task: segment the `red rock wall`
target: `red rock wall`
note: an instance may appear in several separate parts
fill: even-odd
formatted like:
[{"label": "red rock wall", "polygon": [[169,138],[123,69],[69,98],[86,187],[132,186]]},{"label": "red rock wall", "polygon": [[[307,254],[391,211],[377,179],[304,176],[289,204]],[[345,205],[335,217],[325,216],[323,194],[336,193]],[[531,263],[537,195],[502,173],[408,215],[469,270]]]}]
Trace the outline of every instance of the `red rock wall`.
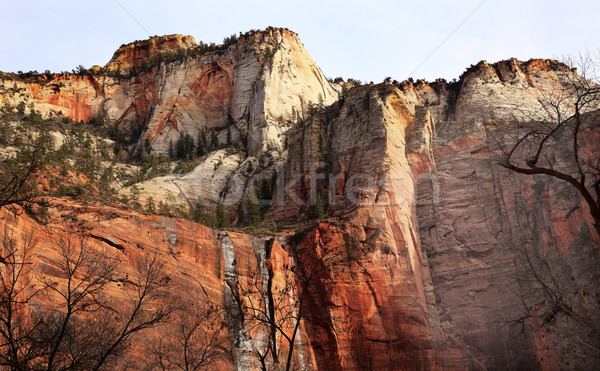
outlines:
[{"label": "red rock wall", "polygon": [[[520,175],[505,169],[498,164],[501,154],[496,138],[506,135],[506,142],[514,129],[511,125],[499,128],[458,122],[436,124],[436,140],[432,145],[434,162],[431,172],[417,182],[417,211],[422,249],[427,253],[433,284],[437,311],[444,332],[451,335],[453,341],[468,351],[469,358],[446,357],[445,367],[458,367],[468,361],[488,368],[517,362],[519,369],[540,365],[545,369],[553,369],[566,360],[559,355],[561,346],[548,345],[547,336],[538,329],[523,332],[523,327],[508,323],[523,316],[522,295],[540,285],[531,276],[532,270],[525,266],[525,249],[531,253],[538,252],[546,256],[557,279],[563,281],[564,295],[578,297],[577,291],[596,292],[598,253],[593,241],[598,241],[585,201],[566,183],[549,177]],[[555,165],[557,169],[568,163],[564,153],[555,152]],[[547,305],[540,301],[539,309]]]}]

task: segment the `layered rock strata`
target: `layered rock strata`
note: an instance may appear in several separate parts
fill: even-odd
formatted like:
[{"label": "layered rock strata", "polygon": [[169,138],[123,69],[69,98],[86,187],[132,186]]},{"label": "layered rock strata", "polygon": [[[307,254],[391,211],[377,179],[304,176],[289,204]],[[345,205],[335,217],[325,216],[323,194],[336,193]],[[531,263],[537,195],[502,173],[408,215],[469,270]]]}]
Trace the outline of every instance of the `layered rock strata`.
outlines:
[{"label": "layered rock strata", "polygon": [[[458,82],[388,84],[354,87],[346,94],[325,79],[294,33],[284,30],[270,30],[246,36],[224,49],[160,65],[130,77],[49,75],[36,82],[4,79],[0,99],[16,107],[22,101],[45,114],[61,114],[83,122],[101,114],[127,132],[141,126],[138,152],[147,140],[155,153],[165,153],[182,132],[195,136],[201,130],[218,133],[220,143],[227,139],[227,132],[245,144],[249,157],[222,150],[210,152],[191,173],[152,179],[138,185],[143,194],[159,199],[170,193],[186,202],[200,198],[237,205],[252,175],[276,170],[279,175],[268,216],[275,221],[299,224],[298,230],[281,233],[278,239],[215,230],[175,218],[142,215],[97,206],[89,208],[53,199],[55,223],[43,228],[24,215],[3,217],[2,223],[15,230],[35,229],[44,242],[65,234],[60,210],[69,211],[90,222],[92,246],[116,251],[127,267],[132,257],[146,254],[146,245],[158,250],[170,276],[187,290],[201,290],[218,304],[231,308],[236,292],[249,286],[254,273],[271,280],[272,287],[288,288],[291,303],[304,291],[292,269],[307,269],[301,262],[314,262],[320,269],[306,289],[306,305],[312,317],[301,320],[293,362],[303,369],[490,369],[511,367],[521,369],[569,367],[568,344],[535,328],[508,326],[522,315],[522,296],[540,288],[524,263],[528,252],[550,257],[565,297],[592,304],[597,294],[598,239],[584,201],[565,183],[547,178],[518,175],[499,166],[502,145],[511,144],[516,121],[547,114],[540,102],[577,75],[567,68],[547,60],[482,62],[468,69]],[[233,346],[232,361],[225,366],[239,369],[260,368],[254,349],[269,343],[269,331],[249,331],[242,311],[231,310],[228,324]],[[105,69],[127,69],[158,53],[190,49],[194,40],[177,36],[131,44],[120,49]],[[35,270],[50,275],[58,253],[49,242],[38,249]],[[595,128],[584,144],[587,155],[598,153]],[[560,168],[570,168],[565,150],[549,154]],[[540,297],[535,307],[543,311],[547,303]],[[124,295],[116,279],[113,295]],[[591,367],[583,361],[575,367]],[[258,168],[248,171],[250,161]],[[288,320],[286,330],[296,325]]]}]

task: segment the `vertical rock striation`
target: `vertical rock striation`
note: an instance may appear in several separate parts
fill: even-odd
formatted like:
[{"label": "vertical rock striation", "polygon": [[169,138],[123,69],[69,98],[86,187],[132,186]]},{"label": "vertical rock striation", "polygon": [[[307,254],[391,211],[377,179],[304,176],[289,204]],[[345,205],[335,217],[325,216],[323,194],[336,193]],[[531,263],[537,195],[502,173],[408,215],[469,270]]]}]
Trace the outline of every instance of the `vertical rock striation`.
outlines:
[{"label": "vertical rock striation", "polygon": [[[279,176],[268,217],[277,222],[298,224],[298,229],[276,238],[261,238],[231,231],[218,231],[174,218],[141,215],[100,207],[85,208],[62,200],[52,200],[57,222],[41,229],[26,215],[1,217],[1,224],[17,230],[35,228],[46,241],[66,234],[57,210],[69,210],[94,226],[90,232],[94,247],[117,250],[126,262],[146,252],[144,246],[156,246],[169,272],[184,290],[199,290],[227,308],[233,351],[232,368],[257,370],[261,365],[255,350],[280,341],[279,361],[270,360],[269,367],[281,365],[289,345],[264,328],[257,330],[244,320],[246,311],[240,295],[259,275],[258,286],[273,298],[282,293],[292,309],[304,291],[310,316],[301,320],[292,363],[307,369],[473,369],[569,367],[568,343],[534,328],[508,326],[522,315],[522,296],[539,288],[525,262],[530,250],[552,259],[564,296],[593,304],[598,295],[598,237],[584,202],[569,186],[556,180],[515,174],[498,165],[502,146],[511,142],[517,121],[546,115],[540,101],[576,75],[566,67],[548,60],[481,62],[467,70],[457,82],[385,84],[354,87],[347,94],[328,82],[294,33],[286,30],[271,29],[242,36],[235,43],[205,54],[191,53],[196,47],[193,38],[171,35],[122,46],[103,69],[124,74],[135,71],[129,77],[49,75],[31,81],[4,79],[0,86],[0,101],[15,106],[22,102],[46,115],[62,115],[85,122],[100,114],[126,132],[140,131],[136,152],[149,142],[155,154],[165,154],[182,133],[195,137],[202,129],[216,134],[221,144],[230,136],[246,145],[248,157],[222,149],[210,152],[189,174],[160,177],[139,184],[141,192],[158,200],[166,194],[181,194],[184,203],[198,198],[233,205],[242,201],[251,177],[278,169]],[[39,271],[57,259],[57,250],[47,243],[37,253]],[[142,69],[143,62],[167,54],[181,54],[181,59]],[[598,153],[596,127],[585,141],[585,156]],[[309,267],[319,267],[306,287],[295,273]],[[549,154],[560,169],[571,165],[561,149]],[[292,330],[299,312],[292,312],[281,327]],[[112,284],[115,296],[124,295],[117,280]],[[542,311],[547,303],[540,298],[536,306]],[[586,368],[594,365],[583,362],[573,367]],[[558,322],[567,317],[552,314]],[[131,230],[144,232],[132,237]]]}]

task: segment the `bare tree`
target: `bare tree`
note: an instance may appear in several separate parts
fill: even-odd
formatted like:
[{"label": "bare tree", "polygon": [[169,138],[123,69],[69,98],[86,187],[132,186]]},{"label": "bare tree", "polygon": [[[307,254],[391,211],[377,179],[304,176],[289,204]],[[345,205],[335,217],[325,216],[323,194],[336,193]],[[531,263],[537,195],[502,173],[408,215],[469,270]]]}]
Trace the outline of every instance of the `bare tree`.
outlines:
[{"label": "bare tree", "polygon": [[37,357],[38,369],[53,370],[97,370],[105,366],[111,366],[110,361],[126,349],[130,338],[140,331],[154,327],[166,321],[171,311],[170,302],[160,289],[165,282],[157,256],[145,257],[135,262],[135,274],[131,283],[132,289],[128,290],[129,300],[123,305],[117,306],[109,300],[106,291],[118,268],[115,258],[101,253],[86,245],[85,239],[81,237],[75,242],[70,238],[61,238],[56,242],[61,258],[57,277],[43,277],[51,306],[39,314],[41,325],[38,332],[38,341],[46,347],[42,357]]},{"label": "bare tree", "polygon": [[31,233],[22,234],[18,239],[11,230],[5,229],[0,239],[0,365],[11,370],[22,370],[27,368],[39,354],[39,350],[36,346],[35,333],[39,324],[30,315],[30,301],[40,292],[32,286],[30,266],[30,260],[32,251],[38,242]]},{"label": "bare tree", "polygon": [[[89,320],[90,315],[95,314],[103,315],[102,310],[108,310],[105,294],[106,287],[115,272],[116,264],[115,258],[105,255],[86,246],[85,239],[81,236],[76,243],[71,237],[67,238],[60,237],[55,243],[61,257],[59,269],[59,274],[64,283],[57,282],[55,277],[44,277],[43,280],[50,296],[49,301],[54,304],[49,308],[43,322],[44,336],[43,343],[48,347],[44,362],[46,370],[65,369],[82,369],[90,366],[89,359],[94,359],[96,355],[91,345],[97,341],[94,337],[89,337],[81,323]],[[85,354],[86,349],[90,350],[89,354]]]},{"label": "bare tree", "polygon": [[[34,275],[29,268],[31,253],[37,242],[30,233],[19,240],[6,230],[0,241],[0,364],[12,370],[98,370],[104,368],[114,368],[117,357],[128,349],[134,336],[143,331],[165,323],[175,308],[164,289],[169,280],[162,272],[162,266],[156,253],[136,261],[133,277],[125,286],[128,299],[116,306],[107,294],[108,286],[119,268],[114,258],[101,253],[86,245],[84,238],[61,238],[56,243],[60,256],[56,266],[48,268],[52,274]],[[48,300],[32,300],[40,297],[44,292]]]},{"label": "bare tree", "polygon": [[[579,287],[573,280],[556,250],[544,250],[527,245],[518,253],[520,269],[514,292],[518,298],[521,308],[520,316],[505,321],[507,325],[519,325],[523,332],[535,331],[546,339],[538,345],[541,352],[539,356],[549,358],[558,357],[557,361],[576,367],[587,367],[600,362],[600,312],[596,296],[599,292],[592,287]],[[591,277],[591,281],[596,281],[598,277]],[[593,290],[597,293],[589,292]]]},{"label": "bare tree", "polygon": [[108,358],[118,353],[123,347],[127,346],[132,337],[140,332],[166,323],[177,307],[172,301],[164,290],[164,286],[169,283],[169,278],[162,273],[163,265],[159,259],[158,253],[154,253],[150,256],[145,256],[135,262],[135,275],[133,283],[133,293],[129,292],[129,299],[124,310],[115,310],[115,323],[99,350],[95,364],[91,369],[96,371],[103,367]]},{"label": "bare tree", "polygon": [[[508,277],[511,283],[508,289],[514,293],[520,308],[514,317],[501,317],[501,323],[533,337],[537,346],[535,354],[539,359],[554,365],[562,364],[562,367],[581,369],[587,369],[594,365],[600,364],[600,313],[599,290],[600,274],[597,270],[598,255],[594,245],[574,250],[570,258],[565,259],[568,252],[562,252],[555,240],[545,238],[544,234],[551,232],[540,229],[534,216],[525,212],[518,215],[517,224],[526,232],[529,228],[532,233],[524,233],[512,247],[515,259],[515,272]],[[521,198],[517,197],[517,207],[522,210],[530,210],[529,202]],[[590,242],[582,240],[583,245]],[[573,263],[573,256],[578,257]]]},{"label": "bare tree", "polygon": [[[600,154],[598,147],[600,136],[600,56],[587,54],[574,58],[569,58],[563,63],[555,62],[550,65],[559,82],[542,90],[540,101],[544,111],[535,117],[528,115],[528,120],[516,120],[513,129],[519,132],[510,140],[508,147],[503,148],[504,157],[499,164],[514,172],[529,175],[546,175],[567,183],[583,198],[593,219],[596,232],[600,235]],[[505,319],[505,324],[520,326],[523,332],[545,337],[545,341],[537,339],[539,358],[560,357],[555,362],[566,361],[565,366],[586,367],[599,361],[600,357],[600,310],[597,299],[598,274],[594,274],[582,280],[575,277],[559,248],[555,243],[542,243],[540,234],[545,232],[532,227],[532,240],[520,240],[514,248],[517,268],[513,290],[521,306],[520,315],[515,318]],[[597,261],[597,249],[587,249],[585,243],[576,248],[576,254],[587,257],[593,261]],[[526,228],[530,221],[521,221],[522,228]],[[529,207],[524,201],[520,208],[525,210]],[[587,229],[581,233],[587,234]]]},{"label": "bare tree", "polygon": [[32,176],[37,166],[33,163],[26,166],[25,169],[16,169],[12,166],[6,166],[0,177],[0,208],[9,206],[18,205],[24,206],[32,202],[35,195],[33,190],[33,186],[30,182]]},{"label": "bare tree", "polygon": [[48,135],[40,134],[35,140],[27,144],[20,145],[16,153],[5,158],[0,159],[0,209],[7,207],[14,212],[21,211],[28,208],[33,203],[37,193],[36,186],[35,177],[37,173],[45,168],[46,161],[48,161],[47,154],[49,146]]},{"label": "bare tree", "polygon": [[38,159],[39,154],[35,149],[23,149],[17,152],[14,158],[5,159],[2,164],[2,169],[0,169],[0,208],[8,207],[13,211],[17,211],[15,205],[24,208],[32,203],[36,195],[35,188],[35,183],[32,181],[35,173],[40,167]]},{"label": "bare tree", "polygon": [[[580,75],[563,63],[556,62],[551,66],[563,84],[552,91],[546,91],[541,102],[545,110],[543,115],[522,124],[525,130],[523,134],[518,136],[510,148],[504,149],[505,155],[500,165],[512,171],[529,175],[547,175],[567,182],[577,190],[588,205],[590,214],[593,218],[596,231],[600,234],[600,157],[597,146],[589,137],[598,132],[600,125],[600,87],[599,83],[600,55],[592,56],[588,54],[575,59],[571,58],[565,62],[572,67],[579,67]],[[554,160],[558,151],[566,153],[566,165],[560,166]]]},{"label": "bare tree", "polygon": [[229,348],[230,341],[224,324],[223,311],[210,302],[196,299],[197,300],[189,300],[176,311],[174,318],[166,327],[160,338],[153,347],[153,354],[161,370],[173,370],[192,371],[206,369],[219,361],[227,358],[231,352]]},{"label": "bare tree", "polygon": [[285,370],[290,370],[293,366],[292,361],[302,322],[307,319],[319,320],[319,315],[312,312],[306,302],[313,293],[315,281],[321,280],[331,267],[339,262],[340,254],[332,251],[328,252],[314,250],[300,246],[290,246],[288,251],[292,259],[292,265],[284,267],[284,271],[279,273],[286,277],[279,277],[277,285],[275,281],[275,271],[271,264],[270,257],[274,239],[270,239],[265,245],[266,262],[262,262],[265,266],[261,268],[261,258],[259,257],[257,270],[251,272],[247,282],[238,281],[236,286],[239,291],[239,295],[232,289],[233,296],[238,298],[246,327],[245,330],[250,337],[254,334],[261,333],[266,334],[267,339],[262,349],[256,341],[252,343],[254,352],[260,360],[262,369],[267,370],[267,358],[269,356],[275,368],[280,362],[280,354],[283,348],[288,350],[285,359]]}]

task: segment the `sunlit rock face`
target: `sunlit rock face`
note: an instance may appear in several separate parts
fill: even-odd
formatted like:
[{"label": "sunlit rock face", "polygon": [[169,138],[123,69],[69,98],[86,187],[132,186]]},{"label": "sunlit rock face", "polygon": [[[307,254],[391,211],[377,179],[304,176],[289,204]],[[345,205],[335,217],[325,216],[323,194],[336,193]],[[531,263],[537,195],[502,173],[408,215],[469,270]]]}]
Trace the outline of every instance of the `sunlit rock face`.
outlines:
[{"label": "sunlit rock face", "polygon": [[121,46],[114,54],[112,58],[104,67],[105,70],[127,74],[134,68],[141,68],[144,63],[148,64],[154,58],[165,57],[169,54],[174,55],[178,53],[184,53],[189,49],[193,49],[198,45],[192,36],[184,36],[177,34],[158,37],[156,36],[146,40],[138,41]]},{"label": "sunlit rock face", "polygon": [[[232,285],[249,288],[254,272],[272,278],[273,288],[288,289],[286,303],[299,299],[300,285],[292,271],[304,257],[323,266],[309,286],[305,303],[315,317],[302,319],[293,361],[300,368],[329,370],[392,369],[490,369],[510,367],[527,369],[568,367],[562,340],[535,329],[522,329],[505,325],[522,314],[520,295],[538,287],[523,270],[523,249],[560,252],[558,257],[565,263],[561,276],[567,278],[566,295],[588,299],[597,293],[597,237],[585,202],[565,182],[515,174],[498,165],[502,147],[513,140],[516,121],[545,115],[540,99],[558,89],[575,73],[548,60],[481,62],[469,68],[459,80],[359,86],[345,92],[337,85],[329,83],[293,32],[278,28],[242,36],[231,45],[199,55],[193,38],[173,35],[123,45],[105,67],[113,75],[47,75],[35,81],[2,80],[0,101],[16,106],[22,101],[46,115],[61,115],[86,122],[99,115],[128,133],[140,130],[135,151],[142,151],[148,142],[154,154],[166,154],[182,134],[215,133],[220,143],[242,141],[246,154],[223,149],[208,152],[189,172],[158,177],[136,184],[142,198],[188,205],[202,198],[211,212],[220,201],[232,216],[238,203],[245,204],[252,177],[278,175],[267,219],[293,227],[274,236],[256,236],[231,230],[221,231],[173,217],[140,214],[99,205],[87,207],[55,198],[49,211],[55,220],[43,228],[25,214],[4,217],[1,223],[16,231],[35,230],[41,241],[32,270],[50,274],[58,258],[56,247],[48,242],[67,234],[67,221],[61,216],[69,211],[90,224],[90,246],[115,253],[124,263],[124,272],[131,271],[131,261],[156,248],[174,285],[180,292],[201,291],[221,307],[233,303]],[[233,356],[222,367],[259,370],[260,363],[252,349],[264,347],[269,335],[263,330],[249,330],[238,311],[228,317]],[[127,74],[158,55],[187,54],[174,62],[155,64],[127,78]],[[597,129],[584,142],[586,157],[598,152]],[[559,168],[570,168],[566,149],[550,154]],[[113,297],[125,296],[118,276],[110,286]],[[291,319],[283,326],[288,330],[295,325]]]},{"label": "sunlit rock face", "polygon": [[[138,153],[145,150],[145,145],[149,144],[153,153],[166,155],[182,134],[189,134],[195,141],[200,131],[205,130],[209,138],[212,132],[217,133],[219,144],[225,144],[229,135],[235,141],[240,139],[256,165],[260,156],[268,153],[273,167],[285,150],[287,132],[292,126],[293,115],[302,115],[310,105],[329,105],[338,98],[337,88],[330,84],[307,52],[295,33],[286,30],[272,29],[242,37],[225,49],[186,57],[174,62],[160,64],[131,77],[51,75],[35,83],[16,82],[19,95],[12,91],[12,84],[0,95],[0,99],[15,106],[22,101],[38,110],[44,115],[62,115],[86,122],[99,115],[104,115],[108,125],[116,125],[128,133],[135,131],[141,132],[135,149]],[[125,67],[139,66],[140,61],[167,53],[194,50],[193,38],[172,35],[129,44],[119,49],[104,69],[112,71],[121,65],[122,76],[127,76]],[[207,187],[190,193],[176,192],[177,199],[194,198],[199,192],[208,203],[216,202],[227,184],[221,182],[220,188],[213,191]],[[153,189],[161,189],[159,197],[166,198],[171,187],[168,183],[157,188],[155,180]],[[240,200],[243,187],[223,196],[233,200]],[[238,168],[228,166],[230,174]],[[191,183],[184,188],[199,188]],[[243,175],[240,168],[237,173]]]},{"label": "sunlit rock face", "polygon": [[141,61],[149,62],[157,55],[184,53],[178,61],[160,64],[131,77],[53,75],[45,76],[37,83],[16,82],[16,91],[5,91],[1,97],[15,106],[21,101],[32,105],[44,115],[60,113],[76,120],[88,121],[96,115],[106,115],[109,122],[130,129],[140,125],[144,130],[139,143],[149,140],[155,152],[166,153],[170,140],[176,141],[182,132],[195,136],[200,129],[219,132],[221,141],[225,140],[224,130],[230,126],[244,138],[251,152],[263,152],[266,148],[283,150],[283,137],[289,126],[292,110],[301,113],[311,104],[329,104],[337,99],[338,93],[325,77],[305,49],[295,33],[286,30],[272,29],[242,37],[225,49],[206,53],[190,53],[197,47],[192,37],[177,35],[158,37],[125,45],[118,50],[104,69],[111,72],[122,66],[122,75],[127,76],[126,68],[139,67]]},{"label": "sunlit rock face", "polygon": [[549,59],[534,59],[524,62],[514,59],[490,64],[484,60],[471,66],[463,73],[458,81],[449,82],[438,80],[432,83],[421,81],[414,83],[405,82],[401,84],[401,89],[413,103],[427,107],[436,121],[473,121],[500,120],[515,121],[539,119],[548,113],[547,101],[551,98],[555,98],[565,86],[580,78],[575,71],[565,65]]}]

